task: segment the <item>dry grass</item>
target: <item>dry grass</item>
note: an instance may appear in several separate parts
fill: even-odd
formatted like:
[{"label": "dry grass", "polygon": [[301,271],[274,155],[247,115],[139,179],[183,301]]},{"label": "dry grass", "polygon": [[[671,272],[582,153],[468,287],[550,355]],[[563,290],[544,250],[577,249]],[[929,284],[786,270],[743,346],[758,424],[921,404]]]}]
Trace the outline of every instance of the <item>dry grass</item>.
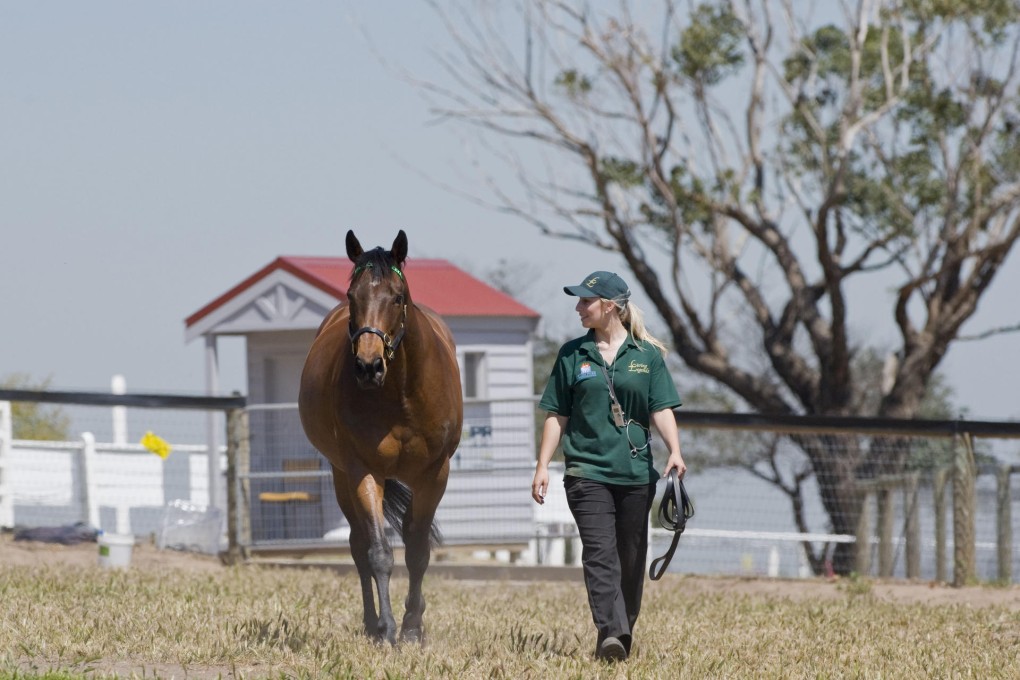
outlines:
[{"label": "dry grass", "polygon": [[[196,573],[167,569],[118,571],[50,564],[44,567],[0,566],[0,678],[124,677],[537,678],[1020,678],[1020,611],[998,606],[973,607],[956,604],[896,604],[876,599],[866,583],[830,589],[829,597],[789,597],[713,592],[671,575],[648,586],[634,656],[624,664],[609,666],[593,660],[594,634],[581,583],[462,582],[431,575],[426,579],[426,644],[391,647],[372,644],[361,634],[360,591],[356,579],[324,570],[296,570],[248,566]],[[399,621],[407,581],[394,579],[393,592]]]}]

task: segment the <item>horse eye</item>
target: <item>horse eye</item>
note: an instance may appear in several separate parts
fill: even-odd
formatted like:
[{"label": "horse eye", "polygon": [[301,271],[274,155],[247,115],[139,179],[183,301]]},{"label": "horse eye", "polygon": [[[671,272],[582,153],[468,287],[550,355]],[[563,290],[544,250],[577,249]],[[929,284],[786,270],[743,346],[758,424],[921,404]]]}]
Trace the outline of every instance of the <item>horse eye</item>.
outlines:
[{"label": "horse eye", "polygon": [[397,294],[394,300],[394,304],[399,305],[403,305],[405,301],[405,298],[403,294]]}]

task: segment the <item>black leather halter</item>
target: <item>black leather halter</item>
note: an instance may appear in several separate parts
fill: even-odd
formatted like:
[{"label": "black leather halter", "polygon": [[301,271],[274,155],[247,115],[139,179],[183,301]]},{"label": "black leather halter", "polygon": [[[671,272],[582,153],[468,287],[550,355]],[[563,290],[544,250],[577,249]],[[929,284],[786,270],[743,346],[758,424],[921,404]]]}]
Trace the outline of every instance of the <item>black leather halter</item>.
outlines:
[{"label": "black leather halter", "polygon": [[694,507],[675,468],[670,470],[669,478],[667,482],[659,508],[658,516],[660,524],[663,528],[674,532],[672,542],[666,553],[652,562],[649,569],[649,578],[656,581],[663,575],[677,548],[679,539],[685,528],[687,520],[694,516]]},{"label": "black leather halter", "polygon": [[406,305],[403,306],[403,316],[398,330],[392,338],[385,332],[380,329],[369,326],[365,326],[355,330],[353,324],[349,326],[349,332],[352,349],[352,353],[356,353],[356,349],[355,345],[357,338],[364,334],[369,333],[377,335],[383,341],[387,361],[392,360],[396,350],[404,336],[405,331],[406,313]]}]

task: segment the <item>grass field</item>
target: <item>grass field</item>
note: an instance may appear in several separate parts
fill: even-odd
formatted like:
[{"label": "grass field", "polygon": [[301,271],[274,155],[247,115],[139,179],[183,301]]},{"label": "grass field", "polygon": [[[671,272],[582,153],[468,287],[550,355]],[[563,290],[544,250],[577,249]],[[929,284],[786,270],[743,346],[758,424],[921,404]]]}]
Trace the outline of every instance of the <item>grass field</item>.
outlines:
[{"label": "grass field", "polygon": [[[799,592],[795,582],[775,593],[726,591],[705,587],[706,580],[670,575],[646,586],[645,605],[635,634],[636,650],[628,662],[613,667],[593,660],[594,634],[582,584],[575,582],[460,581],[429,574],[426,580],[426,645],[376,646],[361,634],[360,591],[355,577],[318,569],[299,570],[253,566],[194,571],[158,567],[123,571],[58,563],[0,566],[0,678],[127,677],[374,678],[1020,678],[1020,610],[1013,606],[929,602],[895,603],[876,597],[871,582],[851,579],[811,592]],[[407,582],[397,577],[392,585],[398,621]]]}]

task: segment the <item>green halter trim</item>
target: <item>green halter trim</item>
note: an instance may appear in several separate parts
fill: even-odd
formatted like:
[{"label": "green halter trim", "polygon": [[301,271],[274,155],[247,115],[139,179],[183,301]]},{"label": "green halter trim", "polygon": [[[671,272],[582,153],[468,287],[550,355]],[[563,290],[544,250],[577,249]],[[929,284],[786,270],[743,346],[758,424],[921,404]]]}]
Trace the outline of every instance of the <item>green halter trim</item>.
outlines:
[{"label": "green halter trim", "polygon": [[[365,269],[371,269],[375,266],[370,262],[363,265],[356,267],[354,271],[354,277],[356,277]],[[395,265],[391,265],[390,269],[395,273],[404,281],[404,276],[401,270]]]}]

